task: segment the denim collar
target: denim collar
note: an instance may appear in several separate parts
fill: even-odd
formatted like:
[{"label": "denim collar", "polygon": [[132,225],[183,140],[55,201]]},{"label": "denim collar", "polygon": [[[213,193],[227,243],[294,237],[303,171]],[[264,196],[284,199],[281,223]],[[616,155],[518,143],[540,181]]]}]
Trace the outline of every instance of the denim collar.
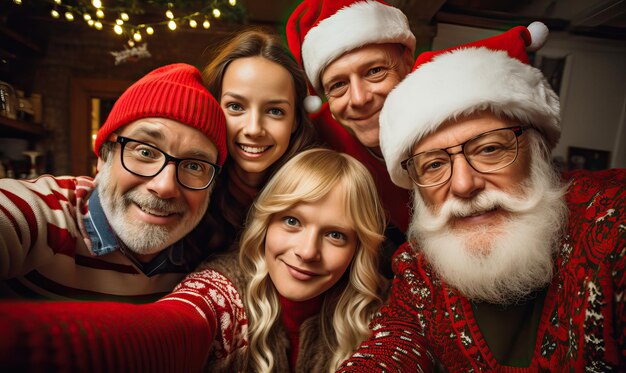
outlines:
[{"label": "denim collar", "polygon": [[135,255],[120,241],[108,222],[100,200],[98,187],[92,191],[88,204],[88,213],[83,216],[83,221],[92,245],[91,252],[97,256],[102,256],[118,250],[128,258],[142,272],[149,277],[157,274],[168,273],[188,273],[183,255],[184,249],[184,241],[180,240],[169,247],[163,250],[153,259],[149,263],[144,263],[137,259]]},{"label": "denim collar", "polygon": [[88,202],[88,213],[82,217],[85,225],[85,228],[90,237],[92,246],[91,250],[94,255],[99,256],[108,254],[118,250],[119,246],[116,236],[108,222],[102,207],[99,195],[99,189],[96,187],[92,192]]}]

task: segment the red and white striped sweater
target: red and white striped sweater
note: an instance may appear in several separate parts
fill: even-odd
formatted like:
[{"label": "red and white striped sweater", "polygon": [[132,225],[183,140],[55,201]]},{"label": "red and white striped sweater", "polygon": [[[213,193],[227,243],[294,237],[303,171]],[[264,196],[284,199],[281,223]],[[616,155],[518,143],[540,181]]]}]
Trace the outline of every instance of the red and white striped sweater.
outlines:
[{"label": "red and white striped sweater", "polygon": [[96,185],[90,177],[56,177],[45,175],[33,180],[0,179],[0,279],[0,298],[22,298],[76,300],[93,300],[144,303],[155,301],[171,291],[183,277],[185,273],[163,273],[148,277],[134,266],[131,261],[118,250],[105,255],[95,256],[91,251],[91,239],[85,228],[83,218],[88,212],[88,200]]}]

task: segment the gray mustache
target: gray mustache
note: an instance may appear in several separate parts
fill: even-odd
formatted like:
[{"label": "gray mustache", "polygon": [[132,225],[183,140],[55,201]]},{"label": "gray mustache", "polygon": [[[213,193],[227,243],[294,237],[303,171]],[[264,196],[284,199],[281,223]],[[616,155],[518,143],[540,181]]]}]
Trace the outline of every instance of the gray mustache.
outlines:
[{"label": "gray mustache", "polygon": [[170,213],[181,213],[187,210],[186,205],[173,199],[163,199],[150,195],[146,195],[138,191],[133,190],[124,195],[124,203],[128,205],[129,204],[134,203],[142,207],[149,209],[162,211]]}]

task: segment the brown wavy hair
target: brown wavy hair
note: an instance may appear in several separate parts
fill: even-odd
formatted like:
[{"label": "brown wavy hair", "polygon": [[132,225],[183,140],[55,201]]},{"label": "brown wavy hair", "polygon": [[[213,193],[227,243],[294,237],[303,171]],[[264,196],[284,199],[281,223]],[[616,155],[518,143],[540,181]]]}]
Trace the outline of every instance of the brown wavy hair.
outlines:
[{"label": "brown wavy hair", "polygon": [[[259,28],[250,28],[238,33],[218,48],[215,55],[203,70],[203,78],[209,91],[220,101],[224,75],[231,62],[240,58],[255,57],[262,57],[281,66],[287,70],[293,79],[294,93],[296,107],[295,124],[296,128],[291,135],[289,145],[283,156],[276,161],[266,172],[265,181],[287,161],[300,152],[310,148],[317,144],[317,133],[306,112],[303,103],[307,93],[307,82],[304,72],[287,49],[283,45],[279,36]],[[246,215],[251,204],[239,202],[232,193],[228,178],[229,170],[232,166],[232,161],[229,157],[225,163],[212,196],[208,211],[204,218],[191,235],[193,246],[201,248],[206,255],[221,252],[233,246],[243,228]]]}]

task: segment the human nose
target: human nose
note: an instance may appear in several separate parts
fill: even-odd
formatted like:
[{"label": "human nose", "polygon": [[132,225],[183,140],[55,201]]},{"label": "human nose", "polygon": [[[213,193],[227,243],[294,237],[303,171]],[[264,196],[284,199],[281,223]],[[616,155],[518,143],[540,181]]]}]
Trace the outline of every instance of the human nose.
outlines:
[{"label": "human nose", "polygon": [[450,189],[451,193],[460,198],[468,199],[472,198],[485,188],[485,182],[482,174],[475,170],[468,162],[463,152],[460,152],[450,156],[452,159]]},{"label": "human nose", "polygon": [[360,107],[370,102],[373,96],[371,91],[369,85],[361,79],[356,78],[351,80],[350,87],[350,105]]},{"label": "human nose", "polygon": [[253,137],[262,136],[264,133],[264,129],[262,123],[261,115],[253,111],[249,116],[245,124],[244,131],[244,135]]},{"label": "human nose", "polygon": [[313,230],[308,230],[303,240],[300,241],[296,246],[294,250],[295,255],[303,262],[313,262],[321,260],[320,246],[320,241],[317,233]]},{"label": "human nose", "polygon": [[174,162],[170,162],[156,175],[151,178],[147,185],[149,191],[160,198],[165,199],[175,198],[180,195],[180,191],[176,174],[176,165]]}]

